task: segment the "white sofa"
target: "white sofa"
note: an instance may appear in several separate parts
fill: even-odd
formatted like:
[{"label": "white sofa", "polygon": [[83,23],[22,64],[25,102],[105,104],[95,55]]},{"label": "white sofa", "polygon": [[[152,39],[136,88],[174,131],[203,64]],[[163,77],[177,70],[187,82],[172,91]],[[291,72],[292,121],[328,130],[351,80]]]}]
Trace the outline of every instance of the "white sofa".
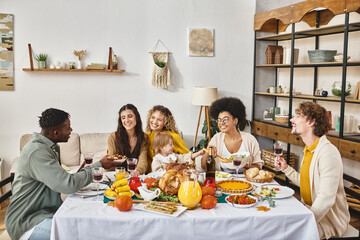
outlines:
[{"label": "white sofa", "polygon": [[[94,161],[98,161],[106,154],[107,146],[107,141],[110,133],[86,133],[80,135],[76,133],[72,133],[68,142],[64,143],[59,143],[60,149],[60,158],[62,163],[69,169],[69,173],[73,173],[77,171],[80,167],[84,160],[84,153],[90,152],[94,153]],[[28,143],[32,138],[32,134],[24,134],[20,140],[20,154],[26,143]],[[16,158],[13,163],[10,172],[15,172],[17,164],[18,158]]]}]

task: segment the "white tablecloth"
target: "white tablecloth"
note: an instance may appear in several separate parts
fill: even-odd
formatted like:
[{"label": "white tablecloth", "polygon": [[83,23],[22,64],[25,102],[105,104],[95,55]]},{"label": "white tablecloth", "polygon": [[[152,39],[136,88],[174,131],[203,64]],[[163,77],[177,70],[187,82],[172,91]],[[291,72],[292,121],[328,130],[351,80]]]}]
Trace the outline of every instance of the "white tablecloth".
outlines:
[{"label": "white tablecloth", "polygon": [[83,199],[71,195],[65,201],[53,217],[51,240],[60,239],[66,240],[73,239],[101,240],[110,239],[207,239],[259,239],[264,240],[289,239],[293,240],[298,239],[318,239],[318,234],[315,219],[312,212],[302,204],[294,197],[276,200],[276,207],[267,212],[257,211],[256,206],[268,206],[268,202],[259,202],[252,208],[235,208],[225,203],[218,203],[214,209],[206,210],[199,208],[195,210],[187,210],[177,218],[133,209],[127,212],[122,212],[99,201],[94,201],[94,198]]}]

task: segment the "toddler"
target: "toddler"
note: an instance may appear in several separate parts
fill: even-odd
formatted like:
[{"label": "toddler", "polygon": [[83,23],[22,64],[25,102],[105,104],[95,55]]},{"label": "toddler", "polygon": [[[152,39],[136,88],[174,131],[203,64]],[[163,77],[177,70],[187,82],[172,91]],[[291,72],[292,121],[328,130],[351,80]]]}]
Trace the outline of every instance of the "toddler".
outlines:
[{"label": "toddler", "polygon": [[194,159],[199,156],[204,154],[204,150],[199,151],[195,153],[190,152],[186,154],[175,154],[174,151],[173,137],[169,134],[164,132],[159,132],[154,137],[152,145],[155,156],[154,155],[153,160],[151,166],[153,172],[158,171],[166,171],[166,166],[170,163],[186,163],[191,164],[193,163],[192,159]]}]

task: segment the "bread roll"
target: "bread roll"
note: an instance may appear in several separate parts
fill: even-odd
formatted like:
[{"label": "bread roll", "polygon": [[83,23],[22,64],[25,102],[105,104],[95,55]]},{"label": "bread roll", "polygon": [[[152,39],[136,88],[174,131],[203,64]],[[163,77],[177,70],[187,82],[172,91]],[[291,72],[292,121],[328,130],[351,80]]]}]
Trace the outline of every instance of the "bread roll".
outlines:
[{"label": "bread roll", "polygon": [[256,177],[259,173],[259,169],[257,168],[251,168],[246,172],[248,172],[248,176],[252,178]]},{"label": "bread roll", "polygon": [[260,175],[262,179],[268,178],[269,176],[267,172],[268,171],[262,170],[260,170],[259,172],[259,176]]}]

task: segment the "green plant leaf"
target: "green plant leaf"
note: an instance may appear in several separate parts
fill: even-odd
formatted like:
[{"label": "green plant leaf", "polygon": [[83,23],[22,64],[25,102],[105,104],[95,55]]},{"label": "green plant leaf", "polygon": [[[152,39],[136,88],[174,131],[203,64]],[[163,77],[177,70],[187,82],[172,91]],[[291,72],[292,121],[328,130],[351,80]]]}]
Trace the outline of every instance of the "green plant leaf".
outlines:
[{"label": "green plant leaf", "polygon": [[166,64],[164,61],[155,61],[155,63],[158,67],[163,68],[167,65]]}]

